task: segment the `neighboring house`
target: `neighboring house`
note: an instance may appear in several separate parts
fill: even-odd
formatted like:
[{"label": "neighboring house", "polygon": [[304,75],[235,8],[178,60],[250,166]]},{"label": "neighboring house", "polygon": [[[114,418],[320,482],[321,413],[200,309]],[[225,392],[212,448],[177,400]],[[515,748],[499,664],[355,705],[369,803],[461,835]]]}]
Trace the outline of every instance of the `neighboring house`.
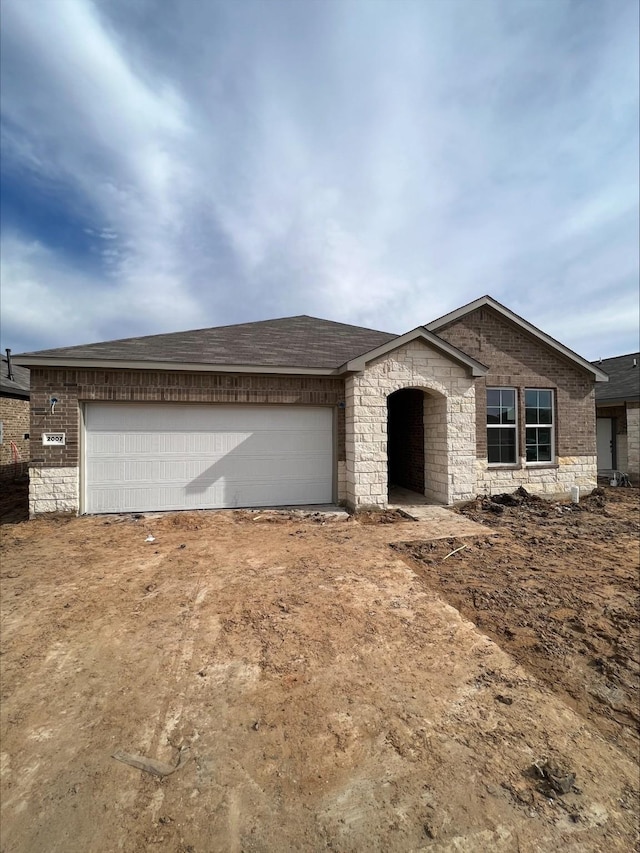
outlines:
[{"label": "neighboring house", "polygon": [[72,511],[87,513],[342,502],[355,509],[387,506],[390,486],[403,486],[444,504],[471,499],[478,493],[514,490],[520,485],[539,493],[567,492],[572,484],[589,490],[596,485],[595,382],[606,382],[606,374],[488,296],[401,336],[304,316],[130,339],[22,354],[18,362],[31,368],[32,414],[31,512]]},{"label": "neighboring house", "polygon": [[608,475],[615,471],[626,473],[635,484],[640,481],[640,353],[636,353],[600,360],[594,364],[609,375],[609,381],[606,385],[598,386],[596,392],[597,442],[598,472],[603,475]]},{"label": "neighboring house", "polygon": [[30,394],[29,370],[12,362],[9,349],[8,356],[1,355],[0,378],[0,480],[12,479],[26,475],[29,466]]}]

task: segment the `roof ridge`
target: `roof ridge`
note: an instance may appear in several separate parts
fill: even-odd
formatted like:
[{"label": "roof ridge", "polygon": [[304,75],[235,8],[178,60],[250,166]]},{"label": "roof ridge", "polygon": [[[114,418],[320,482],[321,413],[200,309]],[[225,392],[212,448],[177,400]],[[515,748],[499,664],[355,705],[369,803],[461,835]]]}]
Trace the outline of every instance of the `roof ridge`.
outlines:
[{"label": "roof ridge", "polygon": [[620,355],[616,356],[612,356],[602,357],[598,359],[592,360],[592,364],[597,364],[601,361],[610,361],[616,359],[630,357],[640,357],[640,350],[636,350],[628,353],[624,353]]},{"label": "roof ridge", "polygon": [[148,341],[153,338],[168,337],[174,337],[182,335],[190,335],[221,330],[253,326],[264,326],[270,323],[278,323],[284,321],[293,321],[303,319],[339,327],[356,329],[363,331],[392,336],[397,336],[393,333],[338,321],[302,314],[238,323],[234,323],[168,332],[159,332],[146,335],[134,336],[105,340],[88,342],[67,346],[53,347],[42,350],[23,352],[15,355],[20,356],[36,355],[40,352],[52,352],[59,350],[67,351],[98,345],[111,345],[127,343]]},{"label": "roof ridge", "polygon": [[[242,323],[229,323],[217,326],[208,326],[197,328],[184,329],[170,332],[159,332],[143,335],[136,335],[119,338],[105,340],[85,342],[69,346],[55,347],[47,348],[47,350],[63,349],[66,350],[90,346],[97,344],[114,344],[137,340],[145,340],[150,338],[204,332],[217,329],[231,328],[235,326],[257,325],[280,320],[293,319],[298,319],[308,315],[294,315],[289,317],[273,318],[264,320],[250,321]],[[34,354],[39,350],[16,354],[19,355],[25,355]]]},{"label": "roof ridge", "polygon": [[317,370],[334,370],[358,352],[373,348],[396,338],[395,334],[303,315],[242,323],[104,341],[16,354],[16,364],[36,365],[45,361],[55,364],[67,361],[73,365],[86,361],[100,362],[101,367],[118,362],[122,364],[191,364],[228,366],[289,367]]}]

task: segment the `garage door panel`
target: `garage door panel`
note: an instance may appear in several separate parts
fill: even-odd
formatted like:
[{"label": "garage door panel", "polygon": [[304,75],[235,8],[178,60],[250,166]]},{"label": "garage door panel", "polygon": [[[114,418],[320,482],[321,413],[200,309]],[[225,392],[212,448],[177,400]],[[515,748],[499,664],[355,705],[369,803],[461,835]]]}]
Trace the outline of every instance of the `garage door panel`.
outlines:
[{"label": "garage door panel", "polygon": [[[249,483],[259,480],[272,483],[274,461],[279,465],[278,480],[295,480],[303,476],[307,482],[318,479],[316,475],[323,457],[297,456],[290,454],[281,456],[242,458],[228,464],[223,460],[211,463],[198,461],[174,460],[157,460],[93,462],[87,466],[88,482],[108,484],[146,484],[150,486],[154,483],[181,485],[187,490],[197,488],[194,482],[214,484],[219,481],[223,483]],[[330,484],[332,479],[327,475],[326,480]]]},{"label": "garage door panel", "polygon": [[162,431],[169,432],[227,431],[240,432],[253,432],[256,427],[256,414],[259,414],[259,429],[291,430],[308,429],[317,417],[318,412],[331,413],[329,408],[301,406],[209,405],[211,406],[168,404],[138,403],[130,404],[92,403],[87,406],[85,421],[88,432],[93,430],[120,432],[127,431],[144,432],[149,430],[149,409],[162,410]]},{"label": "garage door panel", "polygon": [[[105,487],[96,488],[92,494],[92,513],[125,512],[146,512],[151,507],[155,510],[173,510],[283,505],[272,501],[273,487],[271,483],[234,483],[219,481],[207,490],[207,506],[202,506],[202,493],[183,492],[176,501],[176,489],[171,485],[159,487],[156,483],[138,485],[134,488],[123,489],[119,487],[112,489]],[[295,482],[290,484],[289,499],[283,503],[287,505],[298,505],[307,503],[308,483],[301,484]],[[330,494],[330,485],[327,481],[321,480],[311,484],[319,493]],[[116,503],[127,505],[127,509],[113,510]],[[332,498],[328,497],[319,503],[329,503]]]},{"label": "garage door panel", "polygon": [[333,487],[333,454],[332,413],[329,408],[314,407],[198,406],[143,404],[88,404],[85,415],[86,433],[86,512],[106,512],[316,503],[331,503]]},{"label": "garage door panel", "polygon": [[88,433],[87,442],[87,450],[91,458],[101,456],[142,455],[152,457],[158,454],[203,454],[223,455],[231,452],[245,442],[250,442],[243,452],[247,455],[269,452],[276,441],[287,444],[292,450],[304,452],[331,452],[332,442],[332,435],[320,430],[308,430],[303,433],[283,430],[230,435],[223,433],[198,433],[187,436],[176,433],[155,434],[150,432],[117,434],[111,433]]}]

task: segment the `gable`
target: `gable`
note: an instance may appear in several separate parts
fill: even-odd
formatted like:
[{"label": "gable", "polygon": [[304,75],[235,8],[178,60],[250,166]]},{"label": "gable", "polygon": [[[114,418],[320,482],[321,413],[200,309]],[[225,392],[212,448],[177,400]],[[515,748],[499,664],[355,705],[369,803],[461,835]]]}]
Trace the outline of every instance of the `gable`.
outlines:
[{"label": "gable", "polygon": [[437,353],[439,357],[447,359],[449,365],[453,363],[463,368],[473,376],[484,376],[488,370],[486,366],[449,342],[429,331],[424,327],[419,327],[409,332],[395,338],[345,363],[341,368],[341,372],[361,371],[369,364],[394,353],[402,352],[409,344],[413,344],[420,348],[425,347]]},{"label": "gable", "polygon": [[438,329],[437,335],[467,353],[473,358],[487,365],[489,369],[485,379],[489,383],[499,377],[501,384],[505,382],[505,377],[513,377],[512,384],[518,384],[518,376],[524,381],[544,380],[549,384],[563,384],[570,375],[581,383],[594,381],[594,377],[578,363],[549,346],[542,340],[489,306],[485,305],[469,312]]},{"label": "gable", "polygon": [[527,337],[540,342],[551,351],[558,354],[587,373],[597,382],[608,382],[608,375],[557,340],[530,323],[490,296],[486,295],[433,321],[425,326],[428,330],[438,333],[479,310],[485,308],[490,309],[491,314],[501,317],[517,328],[523,331]]}]

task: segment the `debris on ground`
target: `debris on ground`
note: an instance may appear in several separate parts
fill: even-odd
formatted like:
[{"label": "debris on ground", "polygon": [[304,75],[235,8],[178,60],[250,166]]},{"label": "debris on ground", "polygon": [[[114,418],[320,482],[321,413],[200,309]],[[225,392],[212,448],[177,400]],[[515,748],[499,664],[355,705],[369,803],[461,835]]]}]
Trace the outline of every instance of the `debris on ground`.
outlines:
[{"label": "debris on ground", "polygon": [[580,503],[574,503],[568,495],[566,499],[558,500],[553,500],[530,493],[523,486],[512,492],[480,496],[459,506],[458,511],[467,514],[478,512],[488,512],[498,516],[510,508],[516,508],[541,517],[547,517],[551,514],[556,514],[598,510],[604,508],[606,501],[606,494],[604,489],[599,487],[594,489],[587,495],[580,495]]},{"label": "debris on ground", "polygon": [[[251,517],[268,511],[189,512],[117,517],[44,518],[3,527],[0,548],[2,639],[0,712],[2,849],[16,853],[38,850],[147,852],[153,843],[176,853],[212,850],[469,851],[565,851],[627,853],[637,842],[638,786],[634,704],[638,684],[637,547],[637,490],[605,488],[605,507],[581,512],[559,510],[562,501],[504,506],[499,516],[478,507],[413,524],[320,522],[295,516],[273,523],[252,522]],[[164,782],[108,758],[120,744],[129,744],[136,761],[183,742],[191,746],[191,761]],[[552,776],[562,788],[571,773],[579,780],[565,795],[554,791],[547,779],[525,773],[533,761],[555,765]],[[150,529],[159,541],[153,549],[143,541]]]},{"label": "debris on ground", "polygon": [[455,554],[465,549],[468,546],[465,544],[451,551],[443,558],[443,562]]},{"label": "debris on ground", "polygon": [[386,510],[365,510],[357,512],[354,517],[360,524],[394,524],[400,522],[409,522],[414,520],[408,514],[399,509],[388,509]]},{"label": "debris on ground", "polygon": [[351,517],[345,509],[337,507],[324,510],[292,509],[275,509],[257,511],[248,509],[233,510],[233,518],[237,523],[254,522],[273,525],[282,525],[294,521],[306,521],[321,525],[331,522],[349,520]]},{"label": "debris on ground", "polygon": [[[638,754],[640,713],[637,696],[640,685],[640,600],[638,586],[638,539],[640,535],[639,489],[605,488],[595,489],[577,505],[566,500],[546,500],[519,489],[514,494],[482,497],[459,508],[460,514],[490,527],[501,535],[470,540],[412,541],[391,546],[410,559],[428,586],[436,591],[512,654],[524,666],[550,686],[628,752]],[[443,564],[443,559],[464,544],[465,548]]]},{"label": "debris on ground", "polygon": [[530,771],[540,779],[540,784],[537,789],[546,796],[557,795],[563,795],[569,793],[575,785],[576,779],[576,774],[547,760],[539,763],[534,763]]},{"label": "debris on ground", "polygon": [[179,751],[178,761],[175,766],[167,763],[136,754],[129,753],[119,750],[112,754],[112,758],[160,778],[168,776],[180,769],[187,763],[189,755],[189,747],[182,747]]}]

